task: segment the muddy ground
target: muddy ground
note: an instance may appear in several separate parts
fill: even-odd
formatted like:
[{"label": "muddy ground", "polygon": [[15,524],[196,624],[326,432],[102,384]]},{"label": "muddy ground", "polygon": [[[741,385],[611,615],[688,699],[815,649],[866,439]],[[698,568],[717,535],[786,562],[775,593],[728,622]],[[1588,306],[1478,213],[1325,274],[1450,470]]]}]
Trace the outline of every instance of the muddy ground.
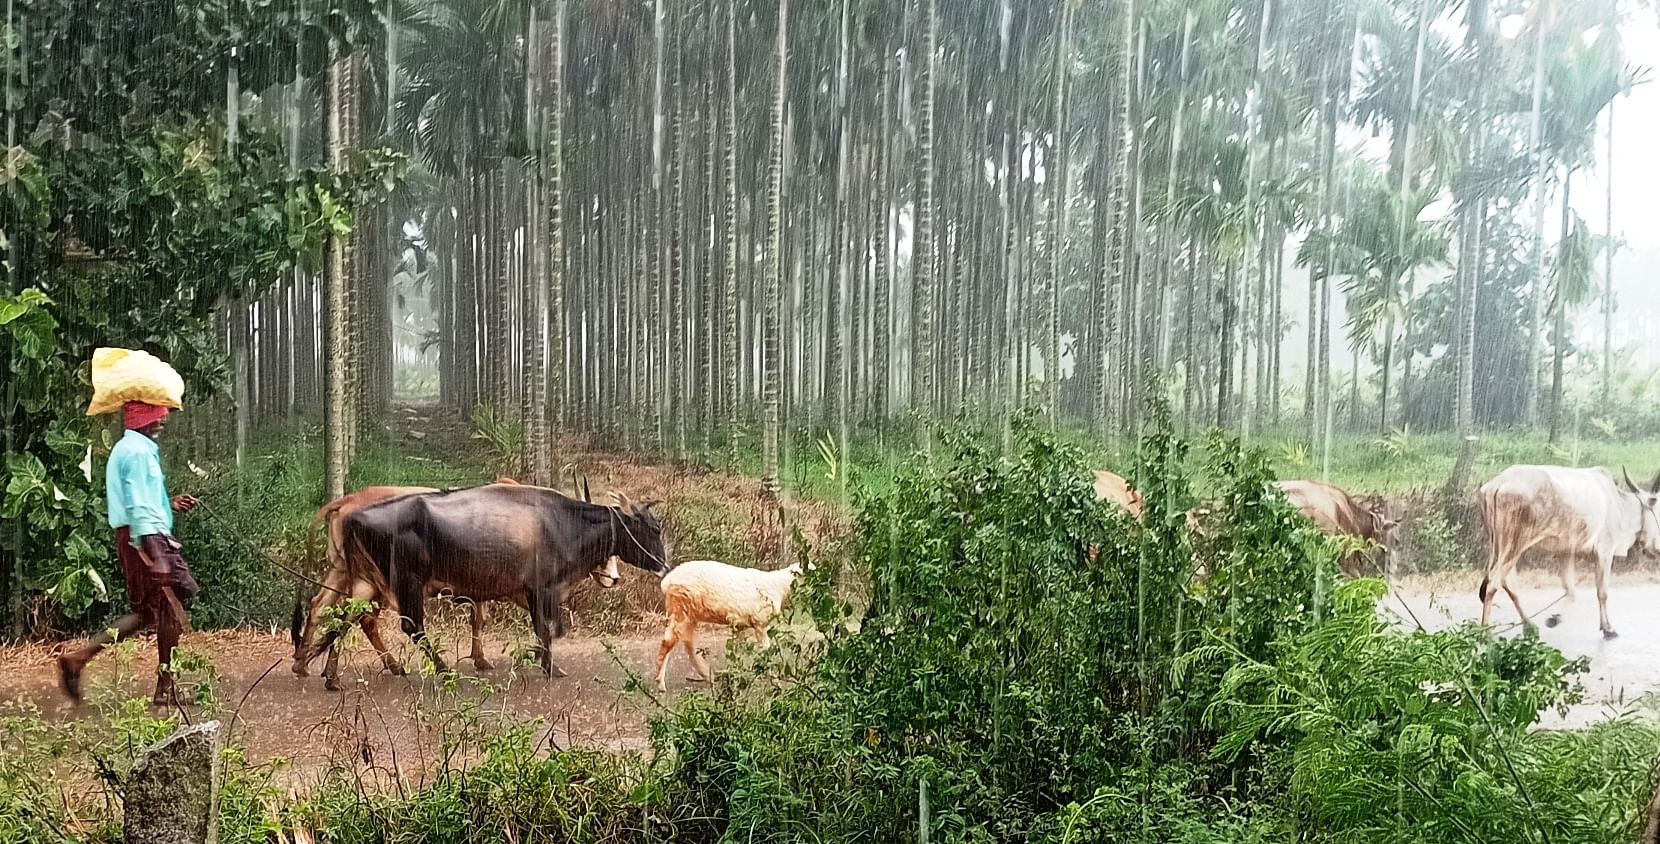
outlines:
[{"label": "muddy ground", "polygon": [[[387,673],[368,644],[358,641],[342,655],[342,692],[326,691],[319,659],[308,678],[290,673],[291,647],[286,636],[264,631],[215,631],[187,633],[182,646],[212,662],[216,682],[200,671],[185,678],[189,688],[211,681],[215,703],[209,707],[186,707],[186,718],[219,717],[255,764],[278,760],[279,780],[296,786],[333,766],[384,774],[397,771],[407,783],[438,767],[445,734],[452,737],[508,721],[543,720],[538,740],[554,744],[641,752],[649,747],[647,723],[650,714],[694,684],[682,650],[670,657],[667,696],[659,697],[649,680],[659,641],[656,635],[639,631],[613,636],[576,636],[555,643],[555,661],[569,676],[549,680],[535,666],[514,661],[532,642],[523,630],[496,624],[486,639],[494,671],[478,671],[464,659],[456,663],[456,677],[448,681],[414,669],[421,664],[404,642],[393,647],[412,671],[402,678]],[[124,650],[107,651],[87,669],[85,704],[71,704],[57,689],[52,645],[26,645],[0,650],[7,671],[0,680],[0,704],[9,712],[28,707],[50,722],[101,718],[115,701],[149,693],[155,668],[154,640],[145,636]],[[710,629],[698,642],[717,672],[725,667],[725,633]],[[444,624],[441,635],[447,657],[466,656],[465,628]]]}]

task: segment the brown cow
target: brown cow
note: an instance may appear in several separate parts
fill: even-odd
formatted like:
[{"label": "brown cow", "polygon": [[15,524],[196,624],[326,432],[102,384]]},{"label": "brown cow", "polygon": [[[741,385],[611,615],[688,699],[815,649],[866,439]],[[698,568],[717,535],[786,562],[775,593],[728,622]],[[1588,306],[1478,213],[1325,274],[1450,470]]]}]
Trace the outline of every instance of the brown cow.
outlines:
[{"label": "brown cow", "polygon": [[[1379,512],[1364,507],[1346,492],[1330,483],[1304,480],[1287,480],[1276,484],[1289,502],[1328,536],[1350,535],[1374,542],[1386,555],[1393,542],[1393,532],[1398,523]],[[1350,577],[1358,576],[1366,553],[1358,551],[1346,555],[1340,562],[1341,570]]]},{"label": "brown cow", "polygon": [[1109,471],[1095,469],[1093,485],[1098,500],[1109,500],[1119,504],[1135,519],[1141,519],[1143,507],[1143,496],[1132,487],[1124,477]]},{"label": "brown cow", "polygon": [[[406,486],[370,486],[333,500],[318,510],[314,516],[313,525],[327,521],[327,566],[318,589],[303,617],[297,601],[290,630],[294,648],[291,670],[298,676],[309,676],[309,664],[317,654],[311,650],[324,612],[351,599],[373,601],[382,609],[396,607],[387,584],[373,571],[354,574],[348,567],[342,553],[340,526],[345,517],[368,506],[400,496],[438,492],[437,488]],[[481,633],[487,619],[483,603],[469,601],[472,649],[470,658],[477,670],[490,671],[493,667],[486,657]],[[360,627],[390,673],[401,676],[406,671],[391,653],[378,630],[376,612],[359,618]],[[338,648],[331,642],[324,671],[326,689],[338,690]],[[448,587],[436,582],[428,591],[427,598],[439,596]],[[511,478],[497,478],[497,484],[515,484]]]}]

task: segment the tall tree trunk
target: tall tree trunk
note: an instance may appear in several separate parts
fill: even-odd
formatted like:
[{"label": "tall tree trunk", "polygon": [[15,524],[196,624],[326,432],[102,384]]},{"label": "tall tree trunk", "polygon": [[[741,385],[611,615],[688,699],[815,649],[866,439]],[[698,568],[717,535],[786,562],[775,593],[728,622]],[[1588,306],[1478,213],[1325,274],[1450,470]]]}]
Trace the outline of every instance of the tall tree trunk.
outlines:
[{"label": "tall tree trunk", "polygon": [[1567,303],[1564,297],[1563,281],[1561,270],[1564,248],[1568,242],[1571,216],[1570,195],[1572,168],[1566,168],[1563,175],[1560,223],[1560,233],[1557,250],[1558,275],[1551,303],[1554,321],[1552,380],[1550,406],[1550,424],[1548,441],[1552,444],[1559,443],[1563,426],[1564,382],[1565,356],[1570,342],[1567,315]]},{"label": "tall tree trunk", "polygon": [[913,299],[918,305],[914,320],[916,358],[913,364],[913,405],[924,415],[923,450],[930,450],[932,438],[929,422],[934,410],[934,316],[936,236],[935,110],[937,55],[937,25],[936,0],[920,0],[922,23],[922,43],[919,115],[918,122],[918,185],[916,205],[915,247],[912,254]]},{"label": "tall tree trunk", "polygon": [[1613,317],[1615,309],[1615,299],[1613,289],[1613,260],[1615,248],[1613,217],[1614,153],[1614,103],[1611,99],[1608,106],[1608,122],[1605,157],[1606,176],[1605,207],[1606,218],[1604,251],[1603,320],[1602,383],[1601,389],[1602,405],[1608,407],[1612,398],[1613,360]]},{"label": "tall tree trunk", "polygon": [[1052,426],[1058,426],[1060,413],[1061,347],[1060,307],[1062,278],[1065,271],[1064,246],[1068,239],[1070,174],[1069,169],[1070,134],[1068,116],[1068,83],[1071,55],[1070,35],[1073,3],[1068,0],[1058,0],[1056,13],[1059,20],[1053,55],[1054,73],[1053,129],[1056,154],[1056,173],[1052,199],[1053,207],[1053,233],[1049,252],[1051,264],[1048,285],[1045,355],[1046,360],[1045,373],[1047,408]]},{"label": "tall tree trunk", "polygon": [[1532,91],[1532,105],[1529,124],[1529,146],[1534,158],[1533,191],[1535,222],[1532,247],[1534,251],[1534,271],[1530,295],[1530,315],[1527,327],[1526,358],[1524,362],[1524,407],[1522,423],[1535,426],[1539,421],[1538,403],[1541,337],[1546,291],[1545,209],[1547,172],[1545,147],[1542,130],[1542,112],[1545,84],[1545,46],[1548,15],[1541,15],[1536,22]]},{"label": "tall tree trunk", "polygon": [[738,192],[737,139],[736,30],[737,0],[725,0],[725,54],[722,72],[723,94],[722,146],[723,200],[726,222],[724,246],[726,318],[724,332],[727,379],[728,469],[736,471],[739,460],[739,443],[742,424],[741,409],[745,403],[741,376],[752,361],[747,348],[740,349],[739,274],[739,235],[742,225],[739,216]]},{"label": "tall tree trunk", "polygon": [[669,165],[671,171],[669,228],[670,244],[666,350],[668,355],[664,369],[672,424],[673,455],[683,460],[687,455],[687,429],[685,379],[691,368],[687,359],[685,298],[686,218],[686,160],[685,113],[687,106],[683,67],[683,16],[678,16],[673,37],[673,87],[675,103],[671,113]]},{"label": "tall tree trunk", "polygon": [[[325,405],[326,465],[326,491],[331,499],[345,494],[350,457],[348,449],[348,406],[346,361],[347,307],[346,291],[351,281],[346,271],[349,261],[347,235],[333,234],[327,246],[328,300],[326,305],[327,389]],[[349,57],[341,57],[338,42],[330,42],[331,61],[328,72],[328,154],[331,168],[338,172],[344,170],[344,154],[349,142],[349,93],[352,82]]]},{"label": "tall tree trunk", "polygon": [[877,93],[877,107],[880,114],[879,136],[877,140],[878,174],[876,215],[872,222],[875,232],[871,364],[874,383],[872,389],[872,412],[878,425],[885,423],[890,411],[890,391],[893,380],[890,370],[890,352],[893,336],[893,321],[890,311],[892,298],[890,269],[892,264],[890,235],[895,192],[893,183],[892,148],[892,99],[890,95],[892,68],[895,61],[890,44],[885,37]]},{"label": "tall tree trunk", "polygon": [[1382,381],[1378,411],[1378,432],[1380,437],[1387,435],[1389,431],[1390,399],[1393,356],[1395,341],[1395,325],[1394,316],[1385,319],[1380,377]]},{"label": "tall tree trunk", "polygon": [[782,213],[788,44],[788,0],[779,0],[774,58],[774,85],[771,121],[771,136],[767,194],[767,222],[768,264],[765,282],[765,314],[763,330],[763,364],[764,368],[762,474],[761,487],[763,495],[776,500],[781,492],[779,469],[780,407],[781,372],[783,363],[780,345],[781,302],[783,283],[783,250]]},{"label": "tall tree trunk", "polygon": [[833,388],[825,391],[836,404],[837,454],[841,462],[836,473],[841,490],[845,498],[847,474],[844,468],[848,457],[849,371],[846,346],[848,327],[847,302],[851,284],[850,248],[848,243],[850,218],[849,163],[851,136],[851,104],[849,100],[851,36],[851,0],[840,0],[839,65],[837,76],[837,96],[839,123],[837,130],[836,229],[831,245],[837,274],[829,288],[830,332],[826,373],[833,381]]}]

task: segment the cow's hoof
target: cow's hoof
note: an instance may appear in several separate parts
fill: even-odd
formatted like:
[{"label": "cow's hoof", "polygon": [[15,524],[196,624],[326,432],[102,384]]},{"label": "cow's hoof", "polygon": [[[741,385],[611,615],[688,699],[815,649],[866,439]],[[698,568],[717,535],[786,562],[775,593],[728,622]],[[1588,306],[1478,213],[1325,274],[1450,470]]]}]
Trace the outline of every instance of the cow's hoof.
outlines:
[{"label": "cow's hoof", "polygon": [[698,675],[688,675],[686,678],[688,682],[699,683],[705,683],[710,681],[708,679]]},{"label": "cow's hoof", "polygon": [[302,678],[309,677],[309,669],[305,666],[297,664],[291,666],[291,670],[294,675]]},{"label": "cow's hoof", "polygon": [[332,677],[325,680],[325,690],[333,692],[337,692],[342,690],[341,685],[337,679]]},{"label": "cow's hoof", "polygon": [[488,672],[494,670],[494,665],[488,660],[482,657],[478,657],[473,660],[476,670]]},{"label": "cow's hoof", "polygon": [[567,677],[569,673],[557,665],[550,665],[546,670],[546,675],[551,679],[558,679]]},{"label": "cow's hoof", "polygon": [[1548,628],[1555,628],[1560,622],[1561,618],[1560,614],[1552,614],[1546,619],[1545,626]]},{"label": "cow's hoof", "polygon": [[1614,629],[1604,629],[1602,633],[1604,640],[1612,640],[1617,638],[1619,634]]},{"label": "cow's hoof", "polygon": [[403,665],[394,663],[386,666],[387,669],[392,675],[401,677],[407,675],[407,670]]}]

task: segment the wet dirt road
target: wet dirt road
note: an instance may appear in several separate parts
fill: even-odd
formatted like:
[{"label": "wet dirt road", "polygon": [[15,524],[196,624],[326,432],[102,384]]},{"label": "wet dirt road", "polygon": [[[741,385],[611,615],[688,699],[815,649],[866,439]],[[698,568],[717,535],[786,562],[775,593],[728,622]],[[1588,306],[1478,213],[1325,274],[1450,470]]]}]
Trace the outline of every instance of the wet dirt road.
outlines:
[{"label": "wet dirt road", "polygon": [[[1595,587],[1588,575],[1578,584],[1576,601],[1560,600],[1563,588],[1547,572],[1526,572],[1519,593],[1523,606],[1538,627],[1541,639],[1557,648],[1570,658],[1584,656],[1590,658],[1590,671],[1580,677],[1587,699],[1562,718],[1552,711],[1541,717],[1544,726],[1580,726],[1625,712],[1651,717],[1660,712],[1642,697],[1660,688],[1660,585],[1653,574],[1616,572],[1610,590],[1607,612],[1619,637],[1606,641],[1600,632]],[[1381,607],[1409,626],[1417,622],[1430,629],[1441,629],[1465,621],[1480,620],[1481,604],[1475,592],[1480,576],[1473,572],[1459,577],[1439,577],[1432,580],[1409,578],[1396,582]],[[1513,635],[1520,631],[1518,614],[1507,596],[1499,593],[1491,621],[1502,634]],[[1561,614],[1554,628],[1545,623],[1552,614]]]}]

